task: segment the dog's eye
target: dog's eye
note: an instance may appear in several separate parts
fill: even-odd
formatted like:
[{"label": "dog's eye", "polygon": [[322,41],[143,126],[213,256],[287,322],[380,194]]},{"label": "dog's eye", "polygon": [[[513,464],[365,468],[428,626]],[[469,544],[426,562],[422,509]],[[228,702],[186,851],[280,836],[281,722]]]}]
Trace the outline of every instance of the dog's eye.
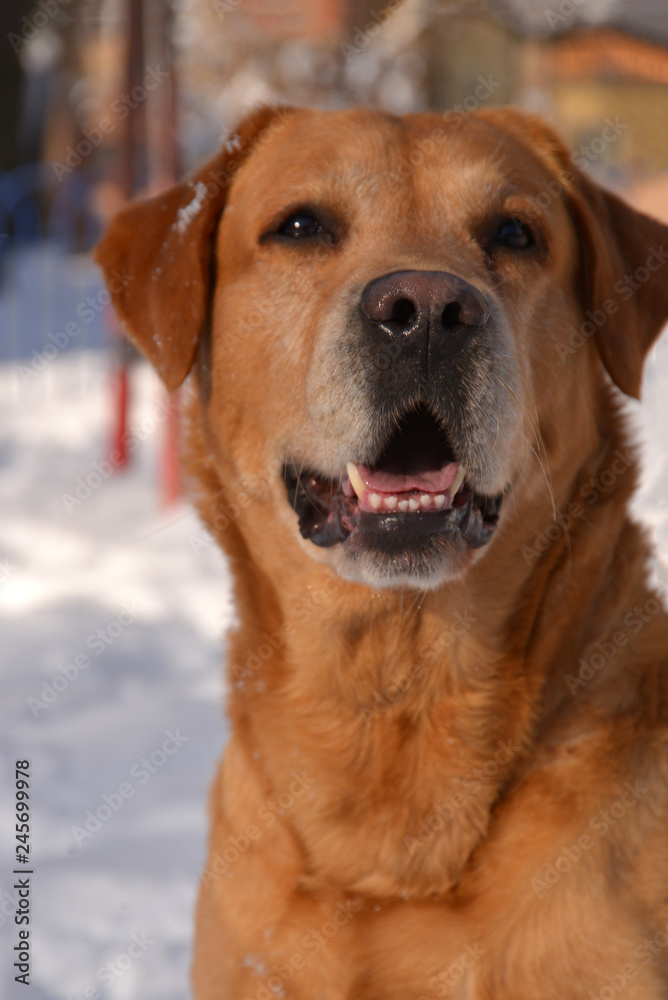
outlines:
[{"label": "dog's eye", "polygon": [[498,230],[495,237],[495,242],[505,247],[513,249],[525,249],[535,245],[535,241],[534,234],[530,226],[518,219],[513,217],[503,221]]},{"label": "dog's eye", "polygon": [[276,217],[259,237],[259,242],[263,244],[268,242],[304,244],[306,249],[310,245],[316,250],[330,248],[337,244],[341,231],[341,226],[327,210],[313,207],[307,203],[284,209],[287,214]]},{"label": "dog's eye", "polygon": [[276,231],[278,235],[289,237],[295,240],[298,240],[321,235],[326,234],[326,231],[317,218],[305,211],[298,211],[287,218]]}]

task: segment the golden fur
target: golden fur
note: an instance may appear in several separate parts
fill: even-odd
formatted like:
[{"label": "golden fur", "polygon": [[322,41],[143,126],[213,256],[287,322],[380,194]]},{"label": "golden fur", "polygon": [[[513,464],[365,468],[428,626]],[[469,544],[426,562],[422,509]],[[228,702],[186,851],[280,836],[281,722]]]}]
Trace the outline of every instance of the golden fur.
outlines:
[{"label": "golden fur", "polygon": [[[123,276],[113,299],[127,330],[173,391],[190,373],[184,458],[199,511],[231,559],[240,621],[229,655],[231,737],[212,794],[210,847],[199,900],[193,980],[196,1000],[413,1000],[446,996],[470,1000],[656,1000],[668,995],[668,619],[647,581],[648,544],[626,512],[637,474],[623,414],[622,393],[638,395],[644,357],[668,315],[667,229],[601,189],[574,167],[558,137],[540,119],[509,109],[472,114],[393,117],[369,111],[324,112],[264,108],[241,124],[237,138],[193,178],[149,202],[132,205],[113,222],[97,252],[107,276]],[[362,384],[341,362],[341,340],[351,336],[350,307],[372,278],[405,269],[455,272],[482,292],[498,311],[499,362],[515,379],[491,386],[495,440],[485,448],[490,490],[505,490],[499,526],[489,546],[459,554],[451,575],[390,585],[348,565],[342,545],[319,549],[300,534],[281,474],[287,453],[335,478],[369,431],[369,407]],[[287,247],[263,236],[290,207],[320,204],[347,234],[336,246]],[[537,223],[545,241],[534,255],[482,252],[486,229],[498,210]]]}]

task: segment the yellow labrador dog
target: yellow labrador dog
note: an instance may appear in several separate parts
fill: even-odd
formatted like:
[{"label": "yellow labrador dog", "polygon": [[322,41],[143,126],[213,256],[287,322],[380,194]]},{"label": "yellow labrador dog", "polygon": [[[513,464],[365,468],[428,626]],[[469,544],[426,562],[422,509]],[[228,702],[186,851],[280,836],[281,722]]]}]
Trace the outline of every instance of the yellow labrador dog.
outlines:
[{"label": "yellow labrador dog", "polygon": [[233,142],[192,178],[151,201],[131,205],[113,221],[97,252],[105,273],[126,276],[113,301],[128,331],[172,391],[188,377],[185,463],[199,510],[232,562],[240,617],[230,657],[232,735],[212,793],[210,853],[202,879],[193,977],[196,1000],[431,1000],[659,1000],[668,997],[668,624],[661,602],[647,584],[648,541],[626,513],[638,470],[621,403],[640,392],[643,359],[668,315],[668,229],[606,193],[575,167],[558,137],[543,121],[512,108],[463,116],[265,108],[243,121]]}]

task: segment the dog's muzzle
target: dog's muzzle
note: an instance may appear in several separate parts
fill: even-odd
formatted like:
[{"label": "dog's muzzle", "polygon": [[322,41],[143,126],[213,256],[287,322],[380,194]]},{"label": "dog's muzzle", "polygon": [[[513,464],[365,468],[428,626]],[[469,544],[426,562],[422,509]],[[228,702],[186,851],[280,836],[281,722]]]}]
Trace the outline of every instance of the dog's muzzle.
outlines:
[{"label": "dog's muzzle", "polygon": [[[343,372],[369,412],[368,425],[358,419],[356,427],[360,443],[345,461],[338,477],[327,476],[310,464],[307,456],[290,456],[283,467],[288,499],[297,513],[301,535],[322,548],[342,544],[346,554],[356,560],[367,556],[389,568],[378,573],[384,579],[400,571],[403,578],[427,578],[434,563],[460,564],[465,552],[485,546],[496,530],[502,498],[500,491],[484,489],[490,481],[488,459],[494,447],[493,430],[486,426],[478,399],[494,397],[494,365],[499,356],[492,311],[482,292],[454,274],[440,271],[403,270],[389,273],[368,282],[354,308],[336,372]],[[497,373],[496,385],[505,383],[505,372]],[[391,359],[385,364],[378,364],[379,356]],[[345,414],[336,416],[345,426]]]}]

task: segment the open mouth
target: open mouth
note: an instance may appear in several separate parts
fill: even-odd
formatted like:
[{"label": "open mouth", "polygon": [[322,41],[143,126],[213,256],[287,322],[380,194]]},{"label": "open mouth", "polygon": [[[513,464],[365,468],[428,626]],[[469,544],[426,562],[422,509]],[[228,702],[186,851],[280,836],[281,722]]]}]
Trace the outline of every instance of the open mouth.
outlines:
[{"label": "open mouth", "polygon": [[284,467],[284,477],[290,502],[299,516],[301,536],[320,546],[329,547],[356,537],[389,551],[397,551],[426,536],[455,535],[470,548],[478,548],[489,542],[497,525],[502,496],[489,497],[476,493],[467,481],[465,469],[454,452],[447,435],[427,406],[419,406],[403,416],[377,460],[370,465],[348,461],[345,474],[335,481],[289,461]]}]

